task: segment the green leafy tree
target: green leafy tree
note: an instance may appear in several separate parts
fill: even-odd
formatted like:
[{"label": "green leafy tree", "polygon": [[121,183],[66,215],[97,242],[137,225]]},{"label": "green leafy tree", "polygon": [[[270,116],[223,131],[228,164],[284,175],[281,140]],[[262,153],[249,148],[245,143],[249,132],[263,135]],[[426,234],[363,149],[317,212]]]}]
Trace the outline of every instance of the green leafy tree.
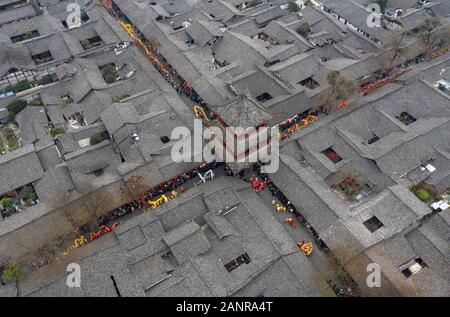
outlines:
[{"label": "green leafy tree", "polygon": [[107,74],[116,72],[116,68],[112,65],[108,65],[104,67],[103,67],[101,71],[102,71],[102,74],[105,75]]},{"label": "green leafy tree", "polygon": [[12,207],[13,205],[13,200],[9,197],[5,197],[0,200],[0,205],[4,208]]},{"label": "green leafy tree", "polygon": [[27,89],[31,88],[31,87],[30,83],[26,80],[22,80],[24,81],[19,81],[16,85],[12,87],[13,92],[16,93],[27,90]]},{"label": "green leafy tree", "polygon": [[52,83],[54,80],[53,81],[53,76],[51,74],[47,74],[45,75],[39,80],[39,84],[44,85]]},{"label": "green leafy tree", "polygon": [[376,2],[380,7],[382,12],[384,12],[384,11],[387,7],[389,0],[377,0]]},{"label": "green leafy tree", "polygon": [[288,6],[288,10],[292,12],[297,12],[301,9],[300,8],[296,2],[292,1],[293,2],[289,2]]},{"label": "green leafy tree", "polygon": [[108,73],[104,75],[105,82],[109,84],[114,82],[118,78],[118,74],[116,73]]},{"label": "green leafy tree", "polygon": [[4,197],[1,201],[0,199],[0,204],[3,210],[2,213],[4,217],[8,217],[12,215],[17,212],[16,211],[14,205],[14,201],[9,197]]},{"label": "green leafy tree", "polygon": [[19,265],[14,261],[10,261],[5,265],[4,270],[2,276],[2,280],[7,283],[10,282],[17,282],[21,280],[22,276],[22,271],[20,265]]},{"label": "green leafy tree", "polygon": [[8,144],[9,150],[12,151],[13,151],[19,148],[19,144],[17,139],[11,139]]},{"label": "green leafy tree", "polygon": [[10,86],[8,86],[1,91],[1,93],[5,93],[13,91],[13,87],[9,85]]},{"label": "green leafy tree", "polygon": [[40,98],[36,98],[32,99],[29,103],[30,106],[42,106],[43,104],[42,99]]},{"label": "green leafy tree", "polygon": [[38,198],[36,193],[32,187],[31,186],[27,186],[29,187],[24,188],[20,194],[21,198],[25,200],[26,202],[30,202],[35,200]]},{"label": "green leafy tree", "polygon": [[48,130],[50,135],[55,139],[59,136],[65,133],[66,131],[64,127],[62,127],[56,128],[53,124],[49,124]]},{"label": "green leafy tree", "polygon": [[7,106],[7,110],[12,113],[14,114],[18,114],[20,112],[27,106],[27,102],[25,100],[17,99],[8,104]]},{"label": "green leafy tree", "polygon": [[94,145],[99,143],[103,141],[103,138],[101,133],[99,132],[97,132],[91,136],[90,139],[90,145]]},{"label": "green leafy tree", "polygon": [[111,83],[115,81],[119,76],[114,66],[110,65],[108,65],[102,69],[103,76],[106,82],[107,83]]},{"label": "green leafy tree", "polygon": [[82,22],[85,22],[89,20],[89,17],[87,13],[84,9],[81,9],[81,15],[80,17]]},{"label": "green leafy tree", "polygon": [[297,32],[305,38],[307,38],[309,35],[311,31],[310,26],[306,23],[302,23],[304,24],[300,25],[297,31]]},{"label": "green leafy tree", "polygon": [[27,30],[25,33],[25,37],[28,39],[32,38],[33,36],[33,31],[31,30]]},{"label": "green leafy tree", "polygon": [[415,193],[416,197],[422,201],[424,202],[428,202],[429,201],[431,197],[429,193],[426,189],[422,188],[420,188],[415,191]]}]

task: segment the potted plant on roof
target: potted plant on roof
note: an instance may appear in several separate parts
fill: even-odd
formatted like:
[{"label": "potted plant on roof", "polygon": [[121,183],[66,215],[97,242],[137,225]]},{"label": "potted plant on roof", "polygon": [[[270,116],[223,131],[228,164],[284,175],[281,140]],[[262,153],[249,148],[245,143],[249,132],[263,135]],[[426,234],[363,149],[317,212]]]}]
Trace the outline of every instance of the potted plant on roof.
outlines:
[{"label": "potted plant on roof", "polygon": [[9,197],[3,197],[0,201],[0,210],[4,218],[11,216],[12,214],[16,213],[16,211],[15,204],[13,199]]},{"label": "potted plant on roof", "polygon": [[26,39],[29,39],[33,37],[33,31],[29,29],[27,31],[26,29],[25,35]]},{"label": "potted plant on roof", "polygon": [[24,204],[29,206],[35,204],[35,202],[37,199],[37,195],[32,187],[33,186],[27,186],[21,191],[20,196],[21,200],[25,203]]}]

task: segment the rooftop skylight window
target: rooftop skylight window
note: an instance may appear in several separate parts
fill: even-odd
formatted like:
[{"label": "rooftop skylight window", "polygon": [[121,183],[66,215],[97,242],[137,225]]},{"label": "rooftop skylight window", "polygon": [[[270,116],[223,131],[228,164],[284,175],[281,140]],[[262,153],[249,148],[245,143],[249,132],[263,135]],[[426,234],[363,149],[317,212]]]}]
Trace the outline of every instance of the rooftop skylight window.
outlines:
[{"label": "rooftop skylight window", "polygon": [[309,89],[315,89],[321,85],[311,77],[309,77],[297,83]]},{"label": "rooftop skylight window", "polygon": [[53,57],[49,50],[44,52],[39,54],[37,54],[33,55],[32,58],[36,65],[44,64],[53,60]]},{"label": "rooftop skylight window", "polygon": [[268,93],[266,92],[262,94],[256,97],[256,98],[259,102],[263,103],[272,99],[274,98]]},{"label": "rooftop skylight window", "polygon": [[83,47],[84,50],[86,50],[99,46],[103,44],[103,41],[100,36],[96,36],[83,40],[81,40],[80,43]]},{"label": "rooftop skylight window", "polygon": [[405,277],[409,277],[418,273],[424,268],[427,266],[425,262],[420,258],[417,258],[413,260],[400,268],[401,271]]},{"label": "rooftop skylight window", "polygon": [[25,0],[20,0],[0,6],[0,12],[3,11],[8,11],[6,10],[17,8],[21,6],[26,4],[27,1]]},{"label": "rooftop skylight window", "polygon": [[160,138],[162,143],[166,144],[170,142],[170,138],[167,136],[161,136]]},{"label": "rooftop skylight window", "polygon": [[372,233],[384,226],[384,224],[375,216],[374,216],[363,222],[363,225]]},{"label": "rooftop skylight window", "polygon": [[402,112],[399,116],[395,117],[404,124],[407,125],[409,125],[417,121],[417,119],[407,112]]},{"label": "rooftop skylight window", "polygon": [[11,38],[12,43],[15,43],[23,41],[36,37],[40,36],[40,34],[38,30],[29,30],[24,33],[19,35],[13,36]]},{"label": "rooftop skylight window", "polygon": [[343,158],[335,151],[334,151],[332,147],[330,147],[321,152],[325,155],[325,156],[335,164],[343,160]]},{"label": "rooftop skylight window", "polygon": [[267,34],[264,32],[262,32],[257,35],[257,39],[258,39],[264,42],[265,44],[273,46],[274,45],[278,45],[279,43]]},{"label": "rooftop skylight window", "polygon": [[373,137],[368,140],[367,142],[369,145],[374,143],[378,141],[380,139],[377,135],[373,134]]},{"label": "rooftop skylight window", "polygon": [[243,264],[248,264],[252,261],[247,253],[242,254],[242,255],[226,264],[225,263],[225,268],[226,268],[228,272],[232,272],[233,270],[237,268]]}]

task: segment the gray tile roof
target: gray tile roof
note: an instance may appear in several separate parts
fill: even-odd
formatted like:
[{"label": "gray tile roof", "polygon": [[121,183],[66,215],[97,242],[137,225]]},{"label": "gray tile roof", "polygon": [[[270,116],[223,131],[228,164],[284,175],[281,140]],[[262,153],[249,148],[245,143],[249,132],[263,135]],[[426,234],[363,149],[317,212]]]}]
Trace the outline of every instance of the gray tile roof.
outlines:
[{"label": "gray tile roof", "polygon": [[168,232],[162,237],[163,241],[167,244],[174,255],[178,263],[181,264],[188,260],[190,257],[194,257],[206,253],[210,249],[211,245],[199,226],[195,221],[191,221]]},{"label": "gray tile roof", "polygon": [[39,159],[43,168],[45,171],[52,167],[53,167],[63,162],[55,144],[51,143],[41,148],[36,151]]},{"label": "gray tile roof", "polygon": [[75,65],[77,65],[77,74],[68,87],[71,96],[75,103],[80,102],[91,90],[98,89],[106,88],[106,84],[101,73],[98,68],[95,62],[91,60],[81,58],[76,60]]},{"label": "gray tile roof", "polygon": [[22,69],[27,70],[36,68],[28,49],[25,45],[21,44],[11,44],[3,43],[0,47],[0,76],[4,76],[8,71],[14,68],[20,70]]},{"label": "gray tile roof", "polygon": [[47,129],[48,121],[45,108],[41,106],[28,106],[23,110],[16,116],[16,120],[18,124],[20,133],[21,141],[21,145],[30,144],[34,144],[38,148],[43,147],[50,144],[54,144],[53,138],[52,138]]},{"label": "gray tile roof", "polygon": [[448,17],[450,14],[450,3],[447,1],[443,0],[441,1],[440,1],[436,4],[430,7],[430,9],[435,15],[440,16]]},{"label": "gray tile roof", "polygon": [[3,194],[36,181],[43,176],[43,170],[41,164],[35,151],[34,145],[30,144],[22,147],[14,151],[1,156],[0,159],[0,179],[2,180],[0,183],[0,193]]},{"label": "gray tile roof", "polygon": [[96,145],[92,145],[66,155],[64,158],[67,163],[69,168],[74,171],[81,174],[88,174],[92,173],[97,170],[106,168],[111,165],[114,166],[119,159],[118,155],[114,153],[109,141],[106,140]]},{"label": "gray tile roof", "polygon": [[214,232],[218,237],[220,239],[221,239],[227,236],[232,235],[239,237],[240,235],[239,233],[233,225],[224,217],[222,217],[218,215],[217,216],[215,212],[209,212],[203,216],[204,219],[208,225]]},{"label": "gray tile roof", "polygon": [[420,23],[424,21],[427,17],[430,17],[430,15],[426,9],[422,8],[421,9],[415,10],[399,18],[400,23],[404,26],[407,31],[412,30],[418,27]]},{"label": "gray tile roof", "polygon": [[[409,205],[402,200],[406,197],[406,202],[411,201],[415,202],[416,200],[412,193],[406,188],[400,185],[396,185],[382,193],[378,196],[354,211],[354,215],[344,221],[345,225],[352,233],[366,248],[397,233],[404,231],[410,226],[414,224],[417,220],[430,213],[430,209],[424,204],[416,204],[416,210],[411,210]],[[383,226],[372,233],[365,227],[363,223],[374,216],[382,222]],[[401,195],[401,199],[396,195]]]},{"label": "gray tile roof", "polygon": [[46,170],[44,174],[40,180],[36,183],[35,188],[37,194],[40,199],[40,201],[45,202],[53,203],[54,200],[61,197],[68,198],[68,194],[75,189],[74,183],[70,175],[69,170],[66,164],[60,164],[60,165],[52,167]]},{"label": "gray tile roof", "polygon": [[[339,203],[336,198],[331,195],[331,191],[314,179],[313,171],[301,167],[299,163],[288,157],[281,156],[280,168],[277,173],[273,174],[271,178],[273,181],[288,198],[300,211],[311,224],[319,234],[323,233],[326,229],[338,219],[334,210],[339,207]],[[326,203],[317,196],[328,197],[328,201]],[[310,181],[314,183],[315,189],[308,186]]]},{"label": "gray tile roof", "polygon": [[218,22],[212,22],[200,20],[195,20],[190,27],[186,29],[186,33],[194,39],[195,43],[201,46],[205,45],[209,41],[216,37],[220,37],[224,34],[220,29],[222,26],[222,24]]},{"label": "gray tile roof", "polygon": [[0,25],[13,22],[22,19],[32,17],[36,15],[36,13],[32,5],[31,4],[27,4],[16,8],[11,8],[7,10],[0,13]]},{"label": "gray tile roof", "polygon": [[441,277],[438,272],[443,268],[439,266],[435,272],[435,268],[428,266],[421,269],[418,273],[406,278],[401,272],[401,268],[410,261],[422,256],[409,242],[403,235],[397,235],[374,246],[366,251],[366,252],[373,261],[381,265],[384,274],[398,290],[404,296],[448,296],[450,290],[448,281]]},{"label": "gray tile roof", "polygon": [[301,54],[295,55],[288,59],[282,62],[276,64],[268,68],[272,72],[281,77],[281,79],[285,80],[291,84],[294,85],[307,78],[312,76],[319,71],[320,65],[315,59],[313,55],[305,53],[306,54]]},{"label": "gray tile roof", "polygon": [[295,30],[280,22],[276,20],[271,22],[264,28],[264,32],[271,36],[272,38],[276,39],[279,43],[284,44],[295,44],[298,50],[303,53],[315,47],[310,43],[302,36]]},{"label": "gray tile roof", "polygon": [[[222,177],[203,185],[188,190],[173,200],[150,213],[145,213],[130,219],[122,224],[114,231],[119,241],[105,237],[97,240],[87,248],[78,249],[87,255],[83,259],[76,260],[86,272],[81,291],[77,296],[116,296],[110,282],[110,275],[114,276],[122,296],[142,296],[142,291],[147,296],[254,296],[264,288],[269,296],[294,295],[299,296],[317,296],[321,294],[329,294],[329,288],[317,273],[312,265],[288,237],[282,226],[247,184],[239,180]],[[50,278],[55,275],[55,271],[46,275],[48,282],[36,288],[30,288],[38,280],[26,280],[22,283],[28,286],[27,294],[39,295],[48,294],[59,296],[69,296],[59,285],[58,279]],[[228,204],[226,197],[232,197],[240,203],[238,209],[225,215],[213,216],[214,211],[206,209],[205,199],[214,207],[213,201],[222,196],[221,204]],[[217,235],[210,228],[203,226],[204,220],[213,217],[223,217],[214,223],[227,223],[237,234],[221,236]],[[240,266],[231,272],[227,271],[224,265],[245,252],[250,256],[251,262]]]},{"label": "gray tile roof", "polygon": [[322,2],[324,6],[330,9],[360,29],[369,34],[381,42],[388,34],[388,32],[382,28],[374,27],[376,28],[370,28],[367,23],[367,18],[369,15],[371,13],[362,6],[355,3],[349,0],[323,0]]},{"label": "gray tile roof", "polygon": [[231,127],[242,127],[244,128],[258,126],[266,120],[270,118],[270,115],[260,106],[256,102],[245,95],[241,95],[236,98],[214,108],[215,112]]}]

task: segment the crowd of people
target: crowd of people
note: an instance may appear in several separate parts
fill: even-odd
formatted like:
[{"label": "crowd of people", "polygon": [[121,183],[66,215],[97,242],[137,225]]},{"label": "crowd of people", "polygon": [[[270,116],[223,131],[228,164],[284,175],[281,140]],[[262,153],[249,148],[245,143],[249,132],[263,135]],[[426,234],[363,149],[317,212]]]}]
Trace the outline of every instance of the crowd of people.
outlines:
[{"label": "crowd of people", "polygon": [[206,103],[197,93],[177,72],[170,64],[168,64],[164,57],[160,56],[157,50],[153,45],[149,45],[154,56],[152,62],[155,67],[160,73],[163,77],[177,92],[180,96],[184,96],[188,97],[195,103],[203,107]]},{"label": "crowd of people", "polygon": [[[185,190],[184,185],[189,181],[194,178],[211,170],[213,170],[221,166],[224,168],[226,174],[232,176],[231,170],[222,163],[213,161],[215,162],[206,163],[190,171],[184,173],[173,179],[159,185],[149,190],[142,194],[136,199],[98,218],[96,225],[99,227],[108,225],[125,216],[132,213],[137,210],[149,206],[149,202],[160,196],[167,194],[172,195],[173,191],[176,189],[182,192]],[[91,231],[91,224],[86,224],[79,229],[79,233],[84,234],[88,236]]]},{"label": "crowd of people", "polygon": [[283,122],[278,125],[280,135],[279,136],[280,141],[284,140],[288,138],[290,134],[295,132],[301,128],[317,120],[320,114],[328,115],[329,111],[326,106],[322,106],[318,109],[314,110],[310,110],[300,114],[295,115],[295,116]]}]

